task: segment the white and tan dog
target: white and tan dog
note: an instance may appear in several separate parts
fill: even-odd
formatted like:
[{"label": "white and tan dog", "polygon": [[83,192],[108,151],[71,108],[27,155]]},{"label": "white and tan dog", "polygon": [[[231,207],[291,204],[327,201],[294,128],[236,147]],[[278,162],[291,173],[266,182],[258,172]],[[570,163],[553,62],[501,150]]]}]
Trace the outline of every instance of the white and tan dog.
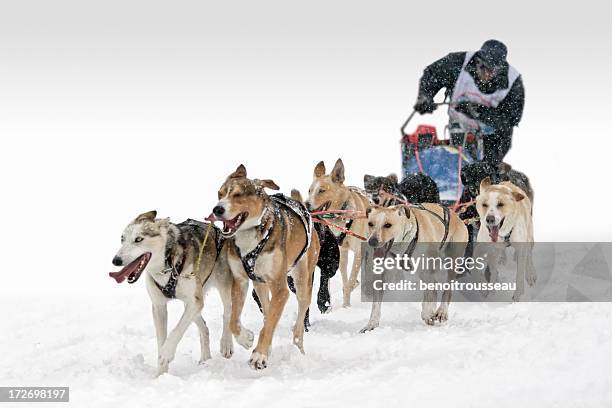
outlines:
[{"label": "white and tan dog", "polygon": [[[205,290],[214,285],[219,291],[223,305],[223,330],[220,347],[222,356],[229,358],[233,355],[233,343],[230,327],[232,277],[217,229],[211,226],[198,269],[196,267],[201,245],[209,225],[193,220],[188,220],[179,224],[173,224],[167,219],[156,219],[156,210],[139,215],[124,230],[121,236],[121,247],[111,262],[116,266],[124,266],[119,272],[111,272],[110,276],[120,283],[127,279],[128,283],[135,283],[145,271],[146,286],[152,302],[152,309],[158,348],[158,375],[167,372],[169,364],[174,358],[177,346],[189,325],[194,322],[200,331],[201,356],[200,363],[211,358],[209,343],[209,331],[201,313],[203,307]],[[175,328],[167,335],[167,302],[174,298],[179,299],[185,303],[184,312]],[[242,327],[243,336],[236,340],[247,349],[252,346],[253,334]]]},{"label": "white and tan dog", "polygon": [[532,253],[534,238],[533,232],[532,203],[526,193],[510,182],[503,182],[499,184],[492,184],[490,178],[486,177],[480,184],[480,192],[476,199],[476,206],[479,216],[481,225],[477,237],[478,244],[475,250],[476,256],[482,256],[486,253],[491,282],[497,282],[498,278],[497,263],[506,246],[511,246],[515,247],[517,265],[516,290],[513,296],[513,301],[518,301],[524,293],[524,280],[531,286],[535,286],[537,277],[532,258]]},{"label": "white and tan dog", "polygon": [[[388,207],[372,207],[367,210],[369,231],[368,238],[369,247],[375,248],[375,256],[386,257],[393,244],[402,244],[407,248],[405,253],[410,257],[426,256],[433,257],[449,257],[456,259],[464,256],[468,238],[468,230],[456,213],[438,204],[423,204],[421,205],[399,205]],[[437,321],[446,321],[448,317],[448,310],[452,294],[451,290],[443,291],[442,300],[437,310],[437,294],[435,290],[424,290],[421,316],[426,324],[432,325]],[[449,282],[457,277],[454,269],[442,270],[433,270],[419,269],[420,279],[426,282]],[[369,322],[361,331],[362,333],[378,327],[380,321],[383,292],[377,291],[372,306]]]},{"label": "white and tan dog", "polygon": [[252,180],[247,178],[246,168],[241,164],[226,180],[218,191],[219,200],[210,217],[224,222],[222,234],[228,241],[228,261],[235,280],[232,292],[232,310],[231,329],[235,336],[241,336],[240,318],[250,280],[252,280],[264,313],[264,323],[259,335],[257,344],[248,363],[254,369],[266,368],[274,333],[287,301],[289,292],[287,279],[289,274],[293,279],[298,303],[298,315],[293,331],[293,342],[303,353],[304,319],[311,301],[313,273],[318,260],[319,242],[317,234],[312,232],[312,222],[309,214],[303,204],[282,195],[269,196],[263,188],[278,190],[278,186],[271,180]]},{"label": "white and tan dog", "polygon": [[[326,174],[326,169],[323,161],[319,162],[314,169],[313,181],[309,189],[309,197],[305,205],[312,211],[345,210],[364,212],[372,203],[365,192],[357,188],[344,185],[345,177],[344,166],[342,160],[338,159],[330,174]],[[332,231],[336,236],[340,249],[340,269],[343,287],[343,307],[350,306],[350,294],[358,285],[358,275],[361,264],[361,240],[332,227]],[[352,220],[334,220],[330,222],[364,237],[367,231],[367,221],[363,219],[356,219]],[[350,276],[347,271],[349,251],[353,252],[354,256]]]}]

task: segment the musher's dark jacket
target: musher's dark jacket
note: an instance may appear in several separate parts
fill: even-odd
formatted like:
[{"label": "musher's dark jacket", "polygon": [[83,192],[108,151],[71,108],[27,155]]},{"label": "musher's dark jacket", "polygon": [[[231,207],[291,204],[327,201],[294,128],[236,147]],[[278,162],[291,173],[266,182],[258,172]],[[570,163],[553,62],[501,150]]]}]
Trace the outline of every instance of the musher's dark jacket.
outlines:
[{"label": "musher's dark jacket", "polygon": [[[484,107],[479,111],[480,115],[478,120],[494,128],[498,136],[511,137],[513,128],[520,122],[524,104],[524,87],[520,75],[514,82],[511,89],[504,99],[496,108]],[[419,96],[425,96],[432,99],[442,88],[447,88],[447,94],[450,96],[461,71],[466,57],[466,52],[456,52],[449,54],[426,67],[420,81]],[[476,78],[474,57],[466,66],[467,72],[474,78],[479,90],[483,93],[488,94],[508,87],[508,64],[504,62],[495,78],[487,83],[482,83]]]}]

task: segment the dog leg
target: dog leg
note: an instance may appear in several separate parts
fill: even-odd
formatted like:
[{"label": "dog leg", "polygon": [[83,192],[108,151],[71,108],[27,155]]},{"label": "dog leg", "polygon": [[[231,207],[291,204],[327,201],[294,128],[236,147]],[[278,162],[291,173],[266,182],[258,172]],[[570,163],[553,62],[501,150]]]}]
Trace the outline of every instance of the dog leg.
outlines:
[{"label": "dog leg", "polygon": [[359,284],[358,277],[360,271],[361,265],[361,250],[360,248],[354,252],[354,257],[352,266],[351,273],[348,284],[349,288],[351,292],[356,288],[357,288]]},{"label": "dog leg", "polygon": [[220,343],[220,353],[225,358],[231,358],[234,351],[232,333],[230,329],[230,325],[232,306],[232,290],[231,283],[226,284],[220,284],[218,289],[223,306],[223,328]]},{"label": "dog leg", "polygon": [[[304,353],[303,340],[304,334],[306,327],[306,318],[312,296],[313,274],[308,269],[307,263],[308,259],[304,258],[294,270],[293,273],[296,277],[294,279],[298,304],[298,314],[296,322],[293,329],[293,342],[303,354]],[[313,264],[311,269],[315,269]]]},{"label": "dog leg", "polygon": [[260,309],[264,315],[264,316],[268,313],[270,305],[270,300],[268,286],[264,283],[260,283],[254,282],[253,287],[254,285],[254,290],[258,297],[260,302]]},{"label": "dog leg", "polygon": [[155,329],[158,348],[158,359],[162,350],[161,349],[167,337],[167,306],[166,302],[161,304],[152,304],[152,311]]},{"label": "dog leg", "polygon": [[[383,290],[375,290],[373,294],[372,306],[371,307],[371,312],[369,320],[365,327],[360,330],[360,333],[365,333],[373,330],[378,327],[380,322],[382,302],[384,294]],[[386,273],[381,274],[381,279],[383,283],[383,288],[386,281]]]},{"label": "dog leg", "polygon": [[[452,295],[452,290],[444,290],[442,294],[442,299],[440,304],[433,318],[441,323],[448,320],[448,311]],[[448,270],[448,283],[457,278],[456,277],[456,273],[452,270]]]},{"label": "dog leg", "polygon": [[317,297],[317,304],[320,312],[324,314],[330,312],[331,302],[329,290],[329,277],[323,275],[323,272],[320,277],[320,284]]},{"label": "dog leg", "polygon": [[187,328],[201,311],[203,306],[203,301],[202,294],[196,294],[195,301],[191,302],[185,304],[184,312],[175,328],[171,332],[161,348],[158,364],[158,374],[160,375],[167,372],[168,370],[169,363],[174,359],[177,345],[183,336]]},{"label": "dog leg", "polygon": [[270,304],[264,314],[264,325],[260,332],[258,339],[258,343],[250,357],[249,364],[253,369],[262,369],[267,367],[267,360],[269,353],[273,335],[286,303],[289,295],[289,291],[286,283],[286,279],[284,276],[278,281],[270,283],[271,297]]},{"label": "dog leg", "polygon": [[198,364],[203,364],[207,360],[211,359],[210,345],[209,336],[209,330],[207,326],[205,321],[201,315],[198,315],[194,320],[194,322],[198,328],[200,335],[201,357]]},{"label": "dog leg", "polygon": [[519,243],[517,250],[517,265],[516,288],[514,295],[513,293],[512,301],[516,302],[520,301],[520,297],[524,294],[525,288],[525,272],[527,267],[528,261],[528,256],[524,243]]},{"label": "dog leg", "polygon": [[527,283],[529,284],[530,288],[531,287],[535,286],[537,279],[536,271],[533,262],[532,252],[533,250],[533,245],[531,245],[526,248],[527,255],[526,276]]},{"label": "dog leg", "polygon": [[[434,325],[435,321],[436,308],[437,304],[437,292],[434,290],[424,290],[423,297],[421,317],[427,325]],[[433,282],[434,271],[426,270],[421,271],[421,280],[424,282],[429,283]]]},{"label": "dog leg", "polygon": [[339,268],[341,273],[343,293],[343,307],[350,307],[350,297],[351,291],[348,287],[348,278],[347,274],[348,260],[348,250],[344,249],[341,249],[340,256],[340,264]]},{"label": "dog leg", "polygon": [[[293,277],[289,274],[287,277],[288,286],[291,292],[297,295],[297,293]],[[309,309],[307,309],[305,314],[304,321],[304,328],[305,332],[308,332],[310,326],[309,315]],[[314,278],[314,270],[312,274],[311,281],[311,283]],[[312,287],[312,282],[311,285]]]},{"label": "dog leg", "polygon": [[232,301],[230,324],[230,329],[238,344],[249,350],[253,343],[254,336],[252,332],[241,325],[241,315],[248,289],[249,280],[245,279],[239,281],[235,279],[233,280],[231,293]]}]

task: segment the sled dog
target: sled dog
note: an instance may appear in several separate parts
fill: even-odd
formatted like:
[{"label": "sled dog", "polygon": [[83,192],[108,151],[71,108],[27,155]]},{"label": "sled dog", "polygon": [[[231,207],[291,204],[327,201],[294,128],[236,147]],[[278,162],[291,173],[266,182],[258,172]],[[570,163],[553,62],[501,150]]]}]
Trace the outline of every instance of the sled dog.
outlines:
[{"label": "sled dog", "polygon": [[[229,359],[233,353],[233,343],[230,327],[232,276],[229,269],[218,229],[211,227],[197,271],[196,266],[202,241],[209,225],[193,220],[188,220],[179,224],[173,224],[167,219],[156,219],[157,211],[150,211],[135,218],[124,230],[121,236],[121,247],[111,262],[122,270],[109,273],[119,284],[127,279],[128,283],[135,283],[144,272],[146,285],[152,304],[152,309],[158,348],[158,375],[167,372],[169,364],[174,358],[177,346],[189,325],[194,322],[198,328],[200,335],[201,354],[200,363],[211,358],[209,343],[209,331],[201,313],[203,307],[205,290],[214,285],[219,291],[223,304],[223,331],[220,344],[221,355]],[[185,308],[183,314],[175,328],[167,335],[167,302],[175,298],[184,302]],[[247,349],[252,345],[253,334],[242,327],[237,342]]]},{"label": "sled dog", "polygon": [[[534,286],[537,278],[532,258],[533,241],[534,243],[532,212],[532,202],[525,192],[510,182],[503,182],[499,184],[492,184],[491,179],[487,177],[480,183],[480,192],[476,199],[476,207],[479,215],[481,226],[478,233],[476,252],[479,256],[487,255],[487,264],[490,274],[490,282],[497,282],[498,278],[497,262],[506,246],[513,246],[516,251],[517,270],[516,283],[516,290],[513,296],[513,301],[518,301],[524,292],[525,279],[530,286]],[[494,246],[490,243],[500,243]]]},{"label": "sled dog", "polygon": [[287,281],[288,273],[294,281],[298,303],[298,315],[293,330],[293,342],[303,353],[304,320],[311,301],[313,272],[317,263],[319,248],[318,235],[312,233],[312,220],[304,205],[281,194],[269,196],[264,189],[279,190],[278,186],[271,180],[248,179],[245,166],[240,165],[225,181],[218,192],[218,203],[213,209],[213,218],[223,222],[222,236],[228,240],[228,260],[234,279],[232,291],[232,313],[230,327],[235,336],[241,336],[240,318],[250,280],[252,280],[263,310],[264,323],[259,335],[257,344],[248,363],[254,369],[266,368],[271,346],[272,338],[288,297],[289,290]]},{"label": "sled dog", "polygon": [[[326,174],[326,169],[323,161],[319,162],[314,169],[313,181],[309,189],[309,197],[306,204],[311,211],[348,210],[363,212],[372,204],[364,190],[344,185],[345,177],[344,166],[342,160],[338,159],[330,174]],[[361,264],[361,240],[343,231],[332,228],[332,231],[336,237],[340,250],[340,269],[343,287],[343,307],[350,306],[350,294],[358,285],[357,277]],[[359,235],[364,236],[367,230],[367,221],[363,219],[357,219],[341,220],[330,220],[330,222]],[[350,275],[347,274],[348,258],[349,251],[353,251],[354,257]]]},{"label": "sled dog", "polygon": [[[409,257],[419,257],[415,250],[430,252],[421,255],[451,257],[455,259],[463,256],[468,238],[467,228],[455,213],[447,208],[437,204],[428,203],[420,205],[399,205],[388,207],[372,207],[367,210],[369,232],[368,237],[368,245],[375,249],[374,256],[386,257],[389,253],[393,244],[405,243],[401,247],[406,249],[401,255],[405,254]],[[437,321],[446,321],[448,317],[448,309],[452,294],[450,290],[442,292],[442,301],[437,309],[437,292],[432,290],[424,291],[421,316],[427,325],[432,325]],[[369,322],[361,331],[362,333],[378,327],[380,319],[383,292],[375,292]],[[429,270],[419,270],[421,281],[450,281],[456,278],[456,272],[450,268],[443,276],[443,271]],[[416,246],[427,242],[427,250],[424,245]]]}]

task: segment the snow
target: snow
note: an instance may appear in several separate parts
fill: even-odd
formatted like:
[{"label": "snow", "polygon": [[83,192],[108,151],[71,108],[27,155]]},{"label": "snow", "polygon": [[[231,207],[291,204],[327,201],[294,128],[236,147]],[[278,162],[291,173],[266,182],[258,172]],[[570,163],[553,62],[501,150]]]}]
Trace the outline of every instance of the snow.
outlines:
[{"label": "snow", "polygon": [[[47,385],[70,386],[71,405],[80,407],[213,406],[319,407],[336,406],[428,406],[513,407],[528,406],[547,407],[608,406],[612,401],[612,381],[609,370],[612,347],[612,305],[608,303],[484,304],[455,303],[451,305],[449,322],[430,328],[419,319],[420,305],[408,303],[383,304],[381,327],[367,334],[357,334],[369,316],[369,304],[359,302],[358,293],[353,293],[353,308],[339,309],[341,295],[339,277],[332,279],[334,310],[329,314],[311,313],[312,329],[305,337],[305,356],[291,344],[291,327],[297,314],[295,297],[291,297],[276,333],[268,368],[258,373],[247,366],[249,352],[236,345],[234,357],[227,361],[219,355],[218,347],[221,331],[221,303],[215,291],[208,294],[204,314],[211,333],[212,360],[198,366],[199,340],[195,326],[190,327],[167,374],[156,379],[156,345],[148,298],[142,284],[130,285],[113,296],[5,296],[0,301],[1,308],[17,313],[5,313],[0,347],[6,352],[0,354],[0,385]],[[262,317],[250,297],[245,307],[243,322],[251,330],[260,330]],[[171,303],[169,314],[171,327],[178,319],[182,307],[179,301]]]}]

